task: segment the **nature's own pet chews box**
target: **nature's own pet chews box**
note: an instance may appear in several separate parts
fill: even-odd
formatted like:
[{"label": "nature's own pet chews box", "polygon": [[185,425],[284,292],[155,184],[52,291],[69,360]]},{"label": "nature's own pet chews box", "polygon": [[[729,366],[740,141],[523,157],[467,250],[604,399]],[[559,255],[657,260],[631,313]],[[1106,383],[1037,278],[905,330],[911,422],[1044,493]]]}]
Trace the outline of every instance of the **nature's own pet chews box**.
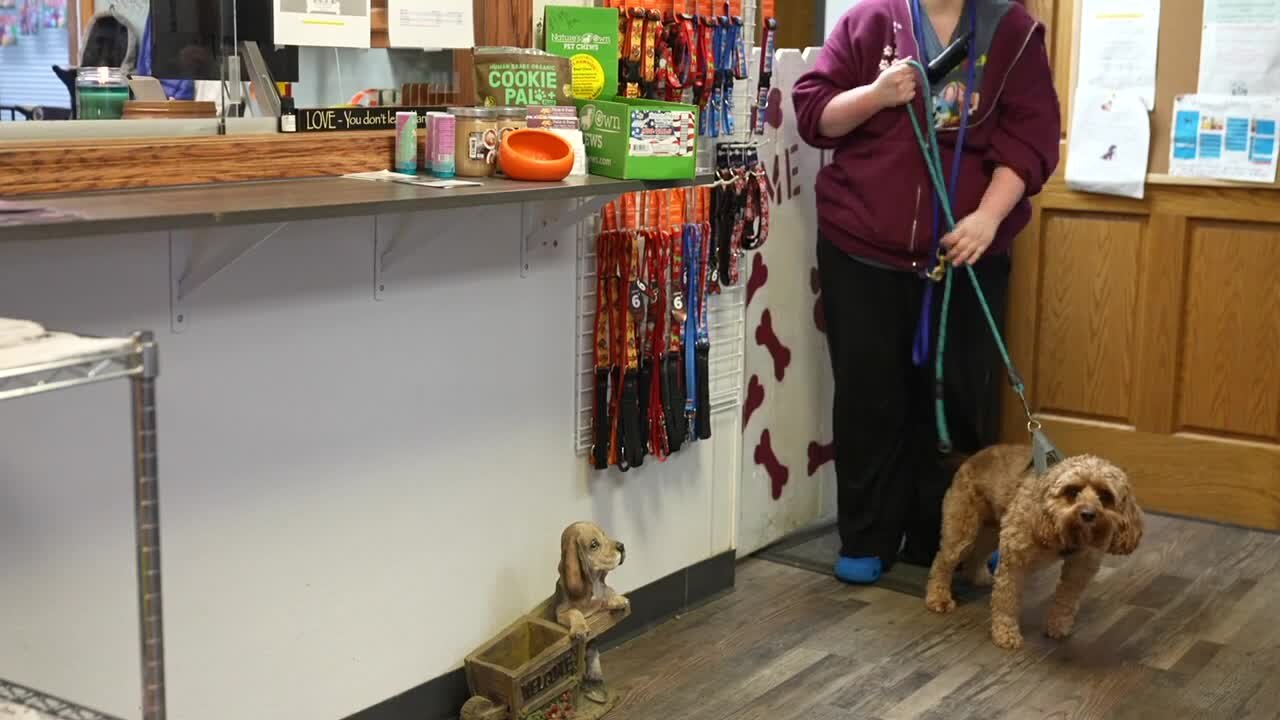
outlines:
[{"label": "nature's own pet chews box", "polygon": [[572,68],[574,98],[588,100],[615,96],[618,88],[619,51],[618,10],[610,8],[556,6],[552,5],[545,8],[545,47],[549,53],[570,59]]},{"label": "nature's own pet chews box", "polygon": [[692,179],[696,174],[696,148],[698,129],[698,113],[693,105],[638,99],[613,98],[606,100],[578,100],[579,124],[584,136],[590,173],[620,179],[667,180]]}]

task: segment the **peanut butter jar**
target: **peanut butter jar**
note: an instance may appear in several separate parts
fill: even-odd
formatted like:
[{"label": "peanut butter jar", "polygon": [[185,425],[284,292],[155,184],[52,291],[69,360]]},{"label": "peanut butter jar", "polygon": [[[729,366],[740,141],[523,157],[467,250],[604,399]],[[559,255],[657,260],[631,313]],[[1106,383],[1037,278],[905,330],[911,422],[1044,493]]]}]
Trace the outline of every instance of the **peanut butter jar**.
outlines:
[{"label": "peanut butter jar", "polygon": [[455,107],[448,110],[456,119],[455,142],[456,175],[464,177],[489,177],[495,173],[497,165],[497,155],[500,139],[500,135],[497,110],[493,108],[471,107]]}]

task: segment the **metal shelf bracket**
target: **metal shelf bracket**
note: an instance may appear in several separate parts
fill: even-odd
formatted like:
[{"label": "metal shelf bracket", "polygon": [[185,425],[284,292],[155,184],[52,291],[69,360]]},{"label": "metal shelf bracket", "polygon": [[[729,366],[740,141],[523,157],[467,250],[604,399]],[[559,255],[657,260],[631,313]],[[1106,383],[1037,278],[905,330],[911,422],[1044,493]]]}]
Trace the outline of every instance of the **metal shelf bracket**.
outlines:
[{"label": "metal shelf bracket", "polygon": [[175,333],[183,333],[189,321],[189,301],[193,294],[245,255],[286,228],[289,223],[282,223],[263,235],[260,227],[231,228],[215,230],[175,231],[170,233],[170,284],[171,330]]},{"label": "metal shelf bracket", "polygon": [[528,277],[532,269],[532,257],[538,253],[559,246],[558,233],[581,222],[596,213],[607,204],[617,198],[615,194],[579,198],[576,203],[558,204],[547,202],[534,204],[526,203],[522,208],[524,230],[520,250],[521,277]]},{"label": "metal shelf bracket", "polygon": [[[449,213],[440,221],[440,214],[436,213],[422,216],[380,216],[375,220],[374,239],[374,301],[384,301],[387,290],[387,271],[394,265],[403,261],[417,253],[436,239],[448,235],[467,218],[465,211],[454,211]],[[416,225],[423,217],[438,221],[424,230],[419,230]]]}]

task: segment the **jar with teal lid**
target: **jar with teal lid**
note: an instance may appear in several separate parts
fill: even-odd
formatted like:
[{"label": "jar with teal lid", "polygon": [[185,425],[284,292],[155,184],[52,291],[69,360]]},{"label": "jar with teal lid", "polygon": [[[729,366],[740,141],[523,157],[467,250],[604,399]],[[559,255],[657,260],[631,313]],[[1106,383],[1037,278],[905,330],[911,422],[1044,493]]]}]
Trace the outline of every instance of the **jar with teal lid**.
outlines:
[{"label": "jar with teal lid", "polygon": [[105,67],[83,67],[78,69],[76,83],[77,117],[86,120],[119,119],[123,117],[124,107],[130,96],[127,77],[121,68]]}]

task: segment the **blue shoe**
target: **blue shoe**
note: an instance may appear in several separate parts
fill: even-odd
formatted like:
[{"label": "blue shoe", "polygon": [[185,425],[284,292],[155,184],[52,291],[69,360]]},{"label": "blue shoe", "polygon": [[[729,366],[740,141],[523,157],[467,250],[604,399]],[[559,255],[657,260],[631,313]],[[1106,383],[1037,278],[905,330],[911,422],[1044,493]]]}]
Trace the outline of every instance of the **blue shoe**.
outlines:
[{"label": "blue shoe", "polygon": [[865,557],[853,558],[841,556],[836,562],[834,568],[834,573],[837,579],[850,584],[873,584],[880,579],[882,572],[882,563],[879,557]]},{"label": "blue shoe", "polygon": [[999,562],[1000,555],[998,551],[991,554],[987,561],[987,566],[991,574],[995,575]]}]

